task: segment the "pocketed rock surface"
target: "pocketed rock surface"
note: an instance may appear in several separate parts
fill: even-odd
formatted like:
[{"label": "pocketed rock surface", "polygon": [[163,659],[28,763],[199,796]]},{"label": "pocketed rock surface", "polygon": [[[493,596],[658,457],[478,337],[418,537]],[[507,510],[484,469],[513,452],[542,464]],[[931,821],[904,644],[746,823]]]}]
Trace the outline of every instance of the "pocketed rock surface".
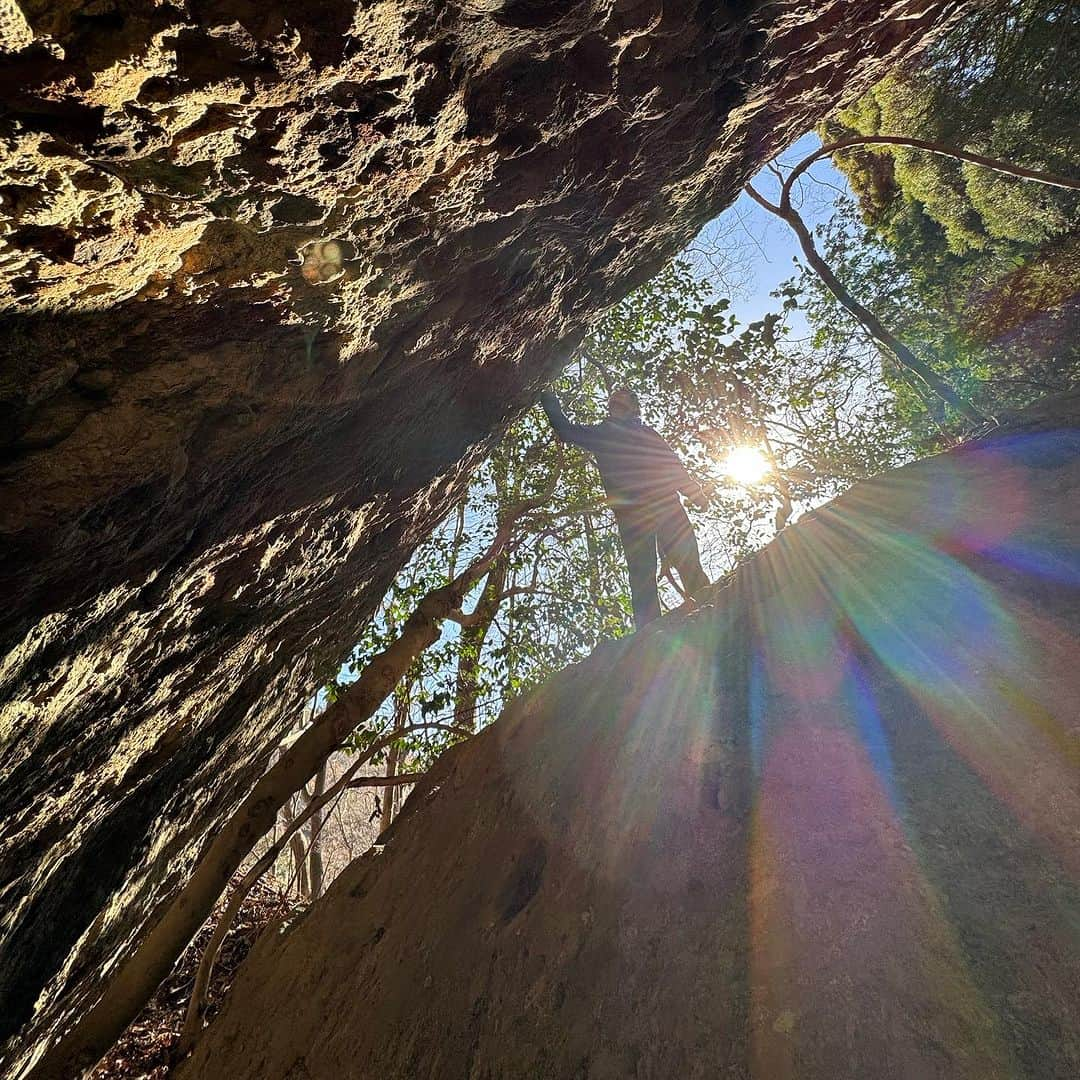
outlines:
[{"label": "pocketed rock surface", "polygon": [[954,0],[804,0],[690,4],[642,0],[478,0],[471,2],[308,0],[8,0],[0,5],[0,622],[0,1061],[17,1075],[87,1007],[162,899],[174,891],[208,835],[238,801],[316,680],[348,650],[392,576],[460,491],[477,459],[565,358],[593,317],[654,271],[736,195],[746,179],[846,95],[863,91],[964,7]]}]

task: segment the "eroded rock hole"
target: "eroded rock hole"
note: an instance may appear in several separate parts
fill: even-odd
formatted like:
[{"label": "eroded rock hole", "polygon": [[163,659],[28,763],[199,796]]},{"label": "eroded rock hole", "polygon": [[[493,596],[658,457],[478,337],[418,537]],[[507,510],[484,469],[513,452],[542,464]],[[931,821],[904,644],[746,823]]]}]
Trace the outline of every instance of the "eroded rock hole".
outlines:
[{"label": "eroded rock hole", "polygon": [[546,848],[540,839],[533,839],[522,853],[504,889],[500,906],[503,923],[509,922],[526,907],[540,889],[546,864]]}]

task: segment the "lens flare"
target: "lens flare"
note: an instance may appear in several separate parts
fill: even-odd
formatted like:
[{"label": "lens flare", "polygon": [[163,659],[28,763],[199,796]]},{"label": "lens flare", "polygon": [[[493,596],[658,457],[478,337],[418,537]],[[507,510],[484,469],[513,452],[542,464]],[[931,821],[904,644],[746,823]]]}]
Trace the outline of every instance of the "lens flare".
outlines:
[{"label": "lens flare", "polygon": [[728,454],[723,465],[726,475],[738,485],[748,487],[758,484],[771,470],[771,465],[765,453],[757,447],[746,445],[734,447]]}]

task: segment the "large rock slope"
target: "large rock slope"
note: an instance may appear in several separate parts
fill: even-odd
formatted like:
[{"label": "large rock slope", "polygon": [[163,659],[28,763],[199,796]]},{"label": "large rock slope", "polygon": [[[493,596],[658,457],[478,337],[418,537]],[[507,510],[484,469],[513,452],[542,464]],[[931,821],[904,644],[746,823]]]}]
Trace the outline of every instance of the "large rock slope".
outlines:
[{"label": "large rock slope", "polygon": [[645,632],[603,648],[440,762],[390,831],[383,850],[357,860],[293,930],[260,942],[182,1079],[652,1078],[1070,1080],[1080,1072],[1080,397],[1055,418],[863,485],[783,535],[691,617],[669,617]]},{"label": "large rock slope", "polygon": [[674,3],[658,0],[382,0],[361,4],[344,0],[8,0],[0,5],[0,351],[0,701],[0,932],[0,1043],[24,1063],[96,993],[100,972],[118,956],[252,777],[322,666],[340,658],[408,551],[448,506],[476,455],[557,365],[591,318],[681,247],[758,166],[838,101],[878,77],[963,5],[953,0],[785,0],[775,3]]}]

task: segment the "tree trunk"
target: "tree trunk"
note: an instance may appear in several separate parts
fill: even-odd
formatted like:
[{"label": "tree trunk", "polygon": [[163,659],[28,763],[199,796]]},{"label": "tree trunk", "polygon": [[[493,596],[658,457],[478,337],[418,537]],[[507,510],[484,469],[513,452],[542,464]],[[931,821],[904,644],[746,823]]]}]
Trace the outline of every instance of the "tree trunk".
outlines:
[{"label": "tree trunk", "polygon": [[[298,899],[306,903],[311,898],[307,866],[306,851],[302,834],[294,832],[289,839],[288,849],[290,854],[291,870],[288,880],[295,881]],[[288,800],[282,808],[283,825],[286,830],[291,829],[296,817],[295,807],[298,802],[302,813],[304,801],[304,796],[302,792]]]},{"label": "tree trunk", "polygon": [[[411,701],[407,691],[403,692],[399,687],[399,692],[395,694],[394,705],[393,732],[401,733],[407,724]],[[389,827],[394,817],[397,789],[396,785],[389,783],[383,788],[381,831]],[[399,741],[395,740],[388,749],[385,774],[388,781],[393,779],[397,774],[400,755]]]},{"label": "tree trunk", "polygon": [[[383,788],[382,803],[382,814],[381,825],[383,830],[389,826],[393,820],[395,809],[394,803],[396,790],[395,786],[389,783]],[[399,753],[398,743],[394,743],[388,751],[385,772],[386,780],[391,780],[396,777]]]},{"label": "tree trunk", "polygon": [[589,571],[589,580],[590,600],[594,607],[600,608],[606,602],[602,592],[600,578],[598,549],[593,518],[592,514],[584,514],[583,519],[583,529],[586,540]]},{"label": "tree trunk", "polygon": [[489,631],[502,603],[509,563],[507,558],[503,557],[496,561],[485,582],[484,587],[473,611],[466,619],[460,633],[454,695],[454,726],[469,731],[476,730],[479,680],[483,650]]},{"label": "tree trunk", "polygon": [[[320,809],[315,811],[309,824],[310,838],[308,852],[309,899],[314,902],[323,894],[324,867],[322,853],[322,831],[326,812]],[[324,761],[314,777],[312,799],[318,801],[326,790],[328,762]]]},{"label": "tree trunk", "polygon": [[462,729],[472,731],[476,729],[480,671],[483,649],[494,615],[462,629],[459,647],[454,692],[454,725]]}]

